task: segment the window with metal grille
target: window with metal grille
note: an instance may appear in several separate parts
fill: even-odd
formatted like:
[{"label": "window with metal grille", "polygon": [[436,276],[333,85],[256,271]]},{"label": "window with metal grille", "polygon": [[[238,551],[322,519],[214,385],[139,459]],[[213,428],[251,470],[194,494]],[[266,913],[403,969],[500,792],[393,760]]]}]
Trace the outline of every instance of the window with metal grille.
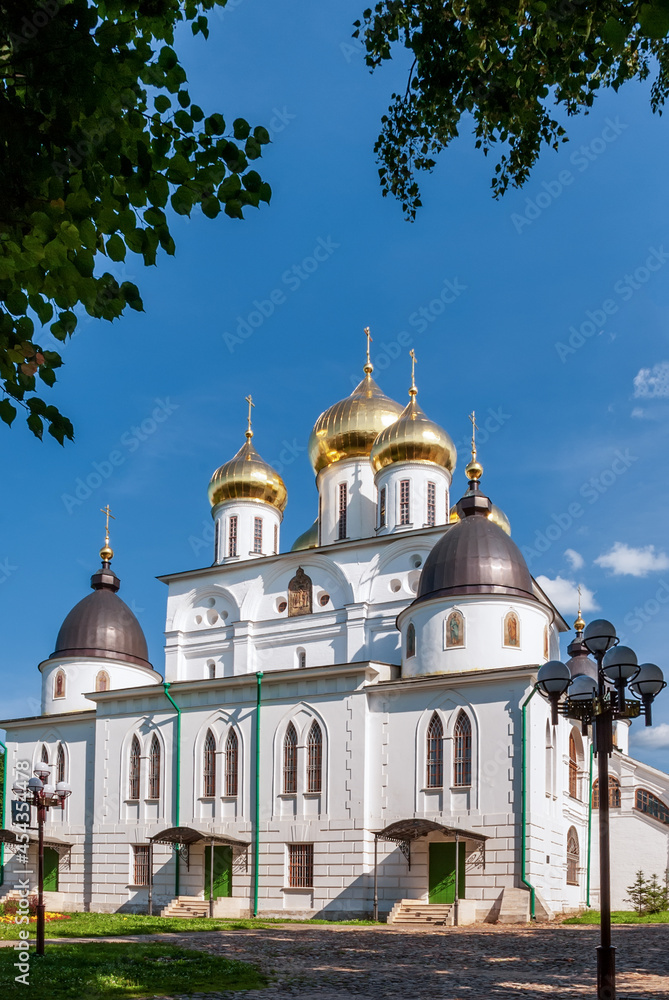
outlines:
[{"label": "window with metal grille", "polygon": [[456,722],[453,741],[454,751],[454,786],[471,786],[472,758],[472,729],[471,722],[467,714],[461,711]]},{"label": "window with metal grille", "polygon": [[225,753],[225,792],[226,796],[237,796],[238,792],[238,738],[235,730],[231,729],[226,740]]},{"label": "window with metal grille", "polygon": [[289,886],[296,888],[309,888],[313,886],[314,850],[314,844],[289,844]]},{"label": "window with metal grille", "polygon": [[379,492],[379,527],[382,528],[386,526],[387,520],[387,487],[383,486]]},{"label": "window with metal grille", "polygon": [[208,730],[205,738],[203,750],[203,794],[206,798],[215,796],[216,780],[216,744],[214,736],[211,730]]},{"label": "window with metal grille", "polygon": [[[621,790],[620,783],[614,775],[609,775],[609,808],[621,808]],[[599,781],[598,779],[593,783],[592,794],[592,807],[597,810],[600,805]]]},{"label": "window with metal grille", "polygon": [[669,824],[669,807],[652,793],[644,789],[637,789],[636,793],[635,804],[636,809],[652,817],[665,824]]},{"label": "window with metal grille", "polygon": [[347,534],[347,483],[339,483],[339,490],[338,515],[338,539],[345,539]]},{"label": "window with metal grille", "polygon": [[314,721],[310,728],[307,741],[307,792],[318,793],[322,791],[322,732],[318,723]]},{"label": "window with metal grille", "polygon": [[427,731],[426,740],[426,784],[428,788],[443,788],[443,725],[436,711],[431,718]]},{"label": "window with metal grille", "polygon": [[65,782],[65,758],[64,749],[60,743],[57,750],[56,763],[56,782]]},{"label": "window with metal grille", "polygon": [[402,480],[400,483],[400,525],[408,525],[410,522],[410,480]]},{"label": "window with metal grille", "polygon": [[273,530],[273,550],[274,554],[278,554],[278,527],[275,523]]},{"label": "window with metal grille", "polygon": [[415,656],[416,650],[416,638],[415,627],[413,623],[409,623],[407,628],[406,643],[406,657],[409,658]]},{"label": "window with metal grille", "polygon": [[297,734],[294,725],[290,723],[286,732],[283,743],[283,792],[287,794],[294,794],[297,790]]},{"label": "window with metal grille", "polygon": [[237,555],[237,534],[238,520],[237,516],[232,516],[229,518],[228,531],[228,557],[232,557]]},{"label": "window with metal grille", "polygon": [[141,761],[140,757],[141,753],[139,741],[136,735],[132,739],[129,761],[129,799],[134,800],[139,799],[140,793],[140,777]]},{"label": "window with metal grille", "polygon": [[136,886],[145,886],[149,884],[149,845],[133,845],[133,884]]},{"label": "window with metal grille", "polygon": [[158,737],[154,734],[151,741],[149,760],[149,798],[158,799],[160,794],[161,755],[161,749]]},{"label": "window with metal grille", "polygon": [[262,553],[263,537],[263,522],[261,517],[254,517],[253,553]]},{"label": "window with metal grille", "polygon": [[305,669],[307,664],[306,651],[302,649],[303,650],[298,650],[297,654],[298,668]]},{"label": "window with metal grille", "polygon": [[427,503],[426,522],[428,526],[434,526],[436,523],[436,484],[432,482],[428,482],[427,487]]},{"label": "window with metal grille", "polygon": [[569,738],[569,795],[577,799],[579,798],[579,774],[578,759],[576,743],[572,732]]},{"label": "window with metal grille", "polygon": [[577,833],[574,827],[571,827],[568,832],[567,841],[567,869],[566,878],[567,884],[578,885],[579,881],[578,872],[580,855],[578,839]]}]

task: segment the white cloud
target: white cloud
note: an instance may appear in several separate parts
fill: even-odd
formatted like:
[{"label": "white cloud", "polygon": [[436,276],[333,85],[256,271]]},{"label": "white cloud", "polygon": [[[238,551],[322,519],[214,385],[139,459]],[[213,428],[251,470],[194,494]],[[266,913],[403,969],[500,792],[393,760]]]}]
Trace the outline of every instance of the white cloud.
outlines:
[{"label": "white cloud", "polygon": [[634,398],[643,398],[669,397],[669,361],[656,364],[651,368],[642,368],[634,378]]},{"label": "white cloud", "polygon": [[581,554],[572,549],[567,549],[564,554],[569,562],[572,569],[577,570],[581,569],[585,565],[585,561]]},{"label": "white cloud", "polygon": [[643,419],[645,416],[645,411],[639,407],[635,407],[631,412],[632,418]]},{"label": "white cloud", "polygon": [[631,735],[631,742],[635,745],[660,749],[669,748],[669,724],[665,723],[646,728],[638,729],[633,728]]},{"label": "white cloud", "polygon": [[664,570],[669,568],[669,557],[663,552],[656,552],[653,545],[638,548],[634,548],[620,542],[616,542],[610,552],[603,554],[594,560],[596,564],[606,569],[610,569],[614,575],[630,575],[636,577],[644,577],[650,572]]},{"label": "white cloud", "polygon": [[[564,579],[558,575],[555,579],[540,575],[536,578],[538,583],[561,613],[576,613],[578,609],[578,584],[571,580]],[[585,613],[598,610],[599,606],[594,599],[594,593],[586,587],[581,584],[581,610]]]}]

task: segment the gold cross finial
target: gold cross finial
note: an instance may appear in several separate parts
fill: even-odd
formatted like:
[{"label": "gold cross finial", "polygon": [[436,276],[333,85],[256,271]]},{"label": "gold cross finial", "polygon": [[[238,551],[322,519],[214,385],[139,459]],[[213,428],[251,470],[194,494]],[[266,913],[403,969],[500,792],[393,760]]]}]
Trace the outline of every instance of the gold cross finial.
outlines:
[{"label": "gold cross finial", "polygon": [[252,426],[252,409],[255,405],[253,402],[251,394],[244,398],[248,405],[248,412],[246,437],[250,440],[253,435]]},{"label": "gold cross finial", "polygon": [[582,597],[581,590],[581,586],[579,583],[578,588],[578,615],[576,620],[574,623],[574,628],[576,632],[581,633],[585,627],[585,622],[582,617],[581,610],[581,605]]},{"label": "gold cross finial", "polygon": [[115,516],[111,512],[109,505],[108,503],[105,507],[100,509],[106,518],[105,533],[105,543],[103,547],[100,551],[100,557],[105,562],[109,562],[113,557],[113,551],[109,544],[109,519],[115,519]]},{"label": "gold cross finial", "polygon": [[364,371],[367,375],[371,375],[373,368],[370,355],[370,346],[373,339],[370,332],[370,328],[366,327],[364,330],[367,340],[366,363],[364,367]]},{"label": "gold cross finial", "polygon": [[473,410],[469,417],[469,418],[472,423],[472,438],[471,443],[472,461],[476,461],[477,451],[476,453],[475,431],[479,429],[475,419],[475,411]]},{"label": "gold cross finial", "polygon": [[415,382],[415,367],[417,360],[414,349],[411,349],[410,356],[412,360],[411,383],[411,387],[409,391],[410,396],[413,397],[417,394],[417,388]]}]

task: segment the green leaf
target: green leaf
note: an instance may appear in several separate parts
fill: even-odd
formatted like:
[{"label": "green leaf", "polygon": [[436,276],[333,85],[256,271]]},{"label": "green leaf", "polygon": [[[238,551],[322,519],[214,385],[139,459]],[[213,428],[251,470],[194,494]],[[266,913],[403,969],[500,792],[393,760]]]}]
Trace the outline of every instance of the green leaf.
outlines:
[{"label": "green leaf", "polygon": [[171,102],[169,98],[165,95],[162,94],[157,96],[154,100],[154,106],[157,111],[162,114],[171,108]]},{"label": "green leaf", "polygon": [[663,39],[669,32],[669,7],[657,2],[655,3],[648,3],[641,6],[638,16],[642,34],[653,39]]},{"label": "green leaf", "polygon": [[45,367],[41,366],[38,371],[40,377],[49,387],[53,386],[56,381],[56,376],[54,371],[50,368]]},{"label": "green leaf", "polygon": [[233,132],[235,139],[244,140],[250,135],[250,125],[245,119],[239,118],[233,122]]},{"label": "green leaf", "polygon": [[14,290],[6,297],[5,304],[9,312],[15,315],[24,314],[28,307],[28,298],[21,290]]},{"label": "green leaf", "polygon": [[258,143],[263,144],[270,143],[271,139],[269,133],[266,128],[261,126],[257,126],[253,132],[254,137]]},{"label": "green leaf", "polygon": [[620,23],[617,19],[610,17],[605,23],[602,32],[602,36],[605,42],[610,45],[614,52],[620,52],[624,46],[627,36],[627,31],[624,25]]},{"label": "green leaf", "polygon": [[202,200],[202,208],[203,214],[209,218],[215,218],[220,213],[221,207],[217,197],[212,196]]},{"label": "green leaf", "polygon": [[27,424],[31,431],[41,440],[43,436],[43,431],[44,427],[42,419],[36,413],[30,413],[27,418]]},{"label": "green leaf", "polygon": [[7,424],[11,425],[16,416],[17,412],[16,408],[11,403],[8,399],[2,399],[0,402],[0,419]]},{"label": "green leaf", "polygon": [[126,254],[126,245],[123,239],[118,234],[114,234],[107,239],[105,246],[106,251],[111,260],[118,262],[125,260]]}]

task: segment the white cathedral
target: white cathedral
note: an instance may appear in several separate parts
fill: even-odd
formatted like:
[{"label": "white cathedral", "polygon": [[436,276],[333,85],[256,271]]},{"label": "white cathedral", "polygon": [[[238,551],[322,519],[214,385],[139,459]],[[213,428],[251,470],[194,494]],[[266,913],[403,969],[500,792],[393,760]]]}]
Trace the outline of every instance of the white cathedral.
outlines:
[{"label": "white cathedral", "polygon": [[[287,552],[281,548],[280,531],[287,495],[283,480],[255,451],[250,418],[245,442],[236,455],[213,473],[208,490],[215,527],[213,564],[160,578],[168,586],[164,676],[148,662],[147,643],[136,617],[119,596],[108,536],[88,594],[65,617],[52,653],[42,662],[42,714],[0,723],[6,730],[7,788],[23,768],[42,768],[74,789],[62,808],[49,809],[45,837],[45,884],[49,909],[162,912],[168,914],[378,917],[405,924],[428,918],[440,923],[543,919],[598,903],[597,810],[600,790],[592,785],[591,742],[578,723],[562,717],[553,727],[548,702],[533,694],[538,666],[559,655],[559,636],[569,626],[532,577],[503,513],[485,495],[474,447],[466,492],[450,497],[456,454],[452,439],[418,406],[413,378],[406,407],[385,396],[374,380],[368,353],[363,379],[350,395],[317,418],[308,445],[318,490],[318,518]],[[662,875],[669,861],[669,776],[628,756],[628,722],[618,722],[610,768],[614,908],[630,908],[624,897],[637,869]],[[2,835],[4,874],[0,895],[10,895],[21,870],[13,813],[7,800]],[[580,612],[568,650],[571,674],[596,672],[582,639]],[[29,850],[30,870],[37,872],[34,829]]]}]

